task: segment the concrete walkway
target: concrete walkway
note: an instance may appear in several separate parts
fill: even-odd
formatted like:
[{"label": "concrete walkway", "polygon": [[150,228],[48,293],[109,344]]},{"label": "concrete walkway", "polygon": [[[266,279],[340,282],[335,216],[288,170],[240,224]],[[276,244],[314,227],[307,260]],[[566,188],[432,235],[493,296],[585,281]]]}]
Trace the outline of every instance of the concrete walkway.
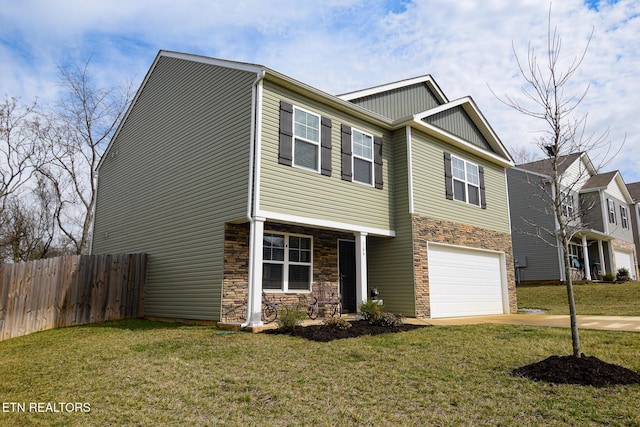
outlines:
[{"label": "concrete walkway", "polygon": [[[537,326],[570,327],[570,322],[569,315],[549,315],[527,314],[506,314],[502,315],[478,316],[435,319],[420,319],[406,318],[404,322],[408,323],[438,325],[464,325],[489,323],[498,324],[527,325]],[[640,317],[622,316],[601,316],[579,315],[577,317],[578,327],[582,329],[596,329],[640,332]]]}]

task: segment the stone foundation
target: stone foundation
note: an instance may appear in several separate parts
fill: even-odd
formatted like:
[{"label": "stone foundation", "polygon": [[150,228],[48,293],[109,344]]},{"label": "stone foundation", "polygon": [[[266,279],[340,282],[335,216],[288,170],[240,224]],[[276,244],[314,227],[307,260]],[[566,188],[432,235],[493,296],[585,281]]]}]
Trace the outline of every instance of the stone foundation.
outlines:
[{"label": "stone foundation", "polygon": [[[221,318],[222,322],[244,322],[246,315],[248,287],[249,247],[249,223],[243,224],[225,224],[224,261],[224,271],[222,297],[222,309]],[[265,233],[272,232],[290,233],[311,236],[313,240],[313,267],[312,290],[321,284],[330,292],[339,293],[338,262],[338,239],[354,240],[354,234],[267,222],[264,228]],[[310,301],[310,292],[304,292],[286,293],[265,291],[268,297],[286,304],[307,306]]]},{"label": "stone foundation", "polygon": [[429,275],[427,242],[434,242],[496,251],[505,253],[510,313],[516,313],[517,305],[515,282],[515,275],[513,262],[511,234],[476,227],[440,219],[419,215],[412,215],[413,228],[414,266],[414,274],[416,298],[416,318],[430,318],[430,312]]}]

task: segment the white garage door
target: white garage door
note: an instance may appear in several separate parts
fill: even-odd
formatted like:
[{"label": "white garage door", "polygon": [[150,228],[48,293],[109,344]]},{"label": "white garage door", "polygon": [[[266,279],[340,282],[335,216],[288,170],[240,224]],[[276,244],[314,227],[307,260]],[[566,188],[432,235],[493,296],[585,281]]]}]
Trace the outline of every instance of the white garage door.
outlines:
[{"label": "white garage door", "polygon": [[633,254],[634,253],[620,250],[614,250],[615,261],[616,267],[616,273],[618,269],[622,268],[626,268],[630,274],[631,278],[635,278],[635,273],[634,275],[635,270],[633,267]]},{"label": "white garage door", "polygon": [[431,311],[431,318],[498,314],[504,313],[502,276],[502,257],[500,253],[433,244],[429,244],[428,251],[428,263]]}]

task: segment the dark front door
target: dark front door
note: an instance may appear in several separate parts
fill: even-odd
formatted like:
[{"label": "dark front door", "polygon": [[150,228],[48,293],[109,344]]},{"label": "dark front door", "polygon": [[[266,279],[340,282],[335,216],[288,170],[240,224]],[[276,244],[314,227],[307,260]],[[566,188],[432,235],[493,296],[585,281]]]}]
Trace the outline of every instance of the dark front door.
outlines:
[{"label": "dark front door", "polygon": [[355,242],[353,241],[339,240],[339,266],[340,288],[340,292],[342,296],[343,313],[357,313],[356,300],[356,263]]}]

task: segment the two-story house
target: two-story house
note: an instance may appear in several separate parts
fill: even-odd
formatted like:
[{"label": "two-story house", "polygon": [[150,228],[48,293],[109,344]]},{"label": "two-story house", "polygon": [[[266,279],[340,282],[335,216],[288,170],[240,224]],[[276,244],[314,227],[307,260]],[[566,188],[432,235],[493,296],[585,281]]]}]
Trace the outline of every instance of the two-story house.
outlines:
[{"label": "two-story house", "polygon": [[[299,301],[321,284],[342,294],[344,311],[355,313],[360,302],[366,301],[371,288],[377,288],[388,310],[417,318],[507,313],[517,310],[505,170],[513,165],[510,156],[470,96],[450,102],[429,74],[335,97],[263,66],[160,50],[99,165],[99,176],[92,253],[145,252],[149,254],[144,308],[147,317],[234,322],[246,316],[245,326],[261,325],[261,293],[287,301]],[[245,303],[245,316],[239,316],[237,307]]]},{"label": "two-story house", "polygon": [[551,185],[552,170],[552,158],[545,159],[516,166],[508,171],[509,198],[511,217],[514,260],[518,282],[539,281],[565,281],[565,264],[562,248],[556,237],[559,226],[553,205],[554,199],[559,201],[563,216],[568,222],[570,231],[574,233],[569,248],[569,257],[573,280],[598,280],[606,273],[616,273],[619,268],[627,268],[633,278],[637,277],[636,258],[629,208],[632,201],[631,196],[619,172],[598,173],[586,153],[574,153],[557,158],[557,170],[562,194],[556,195]]},{"label": "two-story house", "polygon": [[[636,256],[640,258],[640,181],[635,183],[627,184],[628,190],[633,200],[633,203],[630,207],[630,214],[635,245],[636,249]],[[636,273],[640,273],[640,266],[636,265],[637,268]],[[640,261],[637,257],[636,262]]]}]

